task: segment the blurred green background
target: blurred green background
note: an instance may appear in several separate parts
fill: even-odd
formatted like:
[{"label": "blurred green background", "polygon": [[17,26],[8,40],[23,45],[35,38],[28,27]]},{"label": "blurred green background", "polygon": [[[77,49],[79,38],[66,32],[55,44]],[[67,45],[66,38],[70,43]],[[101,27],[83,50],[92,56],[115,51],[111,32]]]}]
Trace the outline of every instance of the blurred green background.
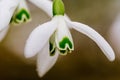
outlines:
[{"label": "blurred green background", "polygon": [[[29,3],[31,14],[33,18],[33,21],[29,23],[18,26],[11,26],[11,27],[7,36],[0,45],[0,80],[120,80],[120,62],[117,58],[114,62],[110,62],[104,55],[99,48],[92,40],[78,32],[74,30],[71,30],[71,31],[75,45],[75,49],[73,53],[69,54],[66,56],[60,56],[57,62],[53,68],[41,79],[38,76],[36,70],[36,62],[34,58],[32,59],[28,59],[24,58],[23,53],[24,45],[27,38],[30,32],[40,23],[46,22],[46,21],[50,20],[46,14],[33,5],[34,4]],[[100,33],[108,42],[110,42],[108,39],[108,31],[115,17],[119,11],[120,6],[120,0],[63,0],[66,8],[66,11],[67,15],[72,19],[70,20],[81,22],[90,26]]]}]

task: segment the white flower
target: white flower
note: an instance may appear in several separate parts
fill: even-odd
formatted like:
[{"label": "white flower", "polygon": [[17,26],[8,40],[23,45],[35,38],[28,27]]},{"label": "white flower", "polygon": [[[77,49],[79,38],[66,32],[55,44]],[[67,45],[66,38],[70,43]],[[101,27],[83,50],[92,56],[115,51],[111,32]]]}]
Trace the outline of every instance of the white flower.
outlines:
[{"label": "white flower", "polygon": [[0,0],[0,40],[2,40],[6,34],[8,30],[9,26],[8,26],[10,23],[15,24],[19,24],[25,22],[30,21],[31,17],[30,19],[30,15],[26,4],[25,0]]},{"label": "white flower", "polygon": [[30,15],[26,4],[25,0],[1,0],[0,3],[0,19],[1,17],[0,26],[0,32],[2,30],[10,24],[10,22],[11,20],[11,23],[16,24],[22,23],[23,22],[27,22],[25,21],[30,20]]},{"label": "white flower", "polygon": [[93,40],[100,48],[109,60],[112,61],[115,59],[114,51],[112,49],[105,39],[97,32],[88,26],[84,24],[78,22],[74,22],[68,19],[64,16],[64,6],[62,1],[60,0],[54,0],[53,5],[53,16],[52,20],[43,24],[38,26],[38,27],[33,30],[28,39],[25,46],[25,56],[28,58],[35,56],[37,53],[38,55],[37,62],[37,66],[38,74],[42,77],[55,63],[59,55],[59,54],[64,55],[68,54],[66,53],[71,53],[74,49],[74,45],[71,34],[70,33],[69,29],[68,25],[69,26],[74,29],[84,34]]},{"label": "white flower", "polygon": [[[26,3],[27,0],[5,0],[0,0],[0,41],[4,38],[7,32],[8,32],[10,22],[12,24],[18,24],[26,22],[29,22],[31,20],[31,16],[29,12],[28,7]],[[45,11],[50,17],[52,13],[51,11],[53,10],[48,10],[50,6],[51,7],[51,1],[47,0],[28,0],[29,1],[32,3],[34,3],[37,7],[39,2],[39,8],[40,8],[44,11]],[[47,3],[50,4],[50,5],[47,5]],[[36,3],[38,4],[35,4]]]}]

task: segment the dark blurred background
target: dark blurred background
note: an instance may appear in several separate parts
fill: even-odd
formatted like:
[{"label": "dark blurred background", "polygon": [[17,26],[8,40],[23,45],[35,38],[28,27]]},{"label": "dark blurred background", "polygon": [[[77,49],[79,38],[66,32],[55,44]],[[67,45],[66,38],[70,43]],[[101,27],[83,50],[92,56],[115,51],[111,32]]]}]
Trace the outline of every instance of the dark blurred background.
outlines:
[{"label": "dark blurred background", "polygon": [[[32,22],[20,25],[21,26],[10,26],[10,28],[8,34],[5,39],[1,42],[0,47],[0,80],[120,80],[120,62],[117,58],[114,62],[111,62],[105,57],[103,53],[99,48],[92,40],[78,32],[74,30],[71,30],[75,46],[75,49],[73,53],[69,54],[66,56],[60,56],[57,62],[53,68],[41,79],[38,76],[36,70],[36,63],[35,58],[27,59],[23,56],[23,52],[25,41],[27,38],[30,32],[40,23],[46,22],[47,21],[51,19],[39,9],[32,4],[28,2],[33,20]],[[108,39],[108,34],[107,33],[115,17],[119,11],[120,6],[120,0],[63,0],[66,8],[66,12],[69,17],[72,19],[70,20],[81,22],[90,26],[100,33],[107,41],[111,44],[109,40]]]}]

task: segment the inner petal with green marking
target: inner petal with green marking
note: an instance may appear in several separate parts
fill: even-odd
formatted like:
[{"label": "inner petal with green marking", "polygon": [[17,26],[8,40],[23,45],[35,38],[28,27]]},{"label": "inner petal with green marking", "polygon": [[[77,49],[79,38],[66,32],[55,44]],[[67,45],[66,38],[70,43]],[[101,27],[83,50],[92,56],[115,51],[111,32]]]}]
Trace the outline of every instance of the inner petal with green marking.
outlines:
[{"label": "inner petal with green marking", "polygon": [[50,56],[54,56],[56,51],[56,47],[55,40],[55,33],[50,37],[49,44]]},{"label": "inner petal with green marking", "polygon": [[50,42],[49,43],[50,56],[54,56],[56,51],[56,49],[55,45]]},{"label": "inner petal with green marking", "polygon": [[30,21],[31,19],[31,17],[29,11],[23,8],[21,9],[16,11],[13,16],[11,20],[11,23],[14,24],[18,24]]},{"label": "inner petal with green marking", "polygon": [[58,48],[61,54],[64,55],[68,53],[71,53],[74,49],[73,47],[73,43],[68,37],[64,37],[59,43],[59,48]]}]

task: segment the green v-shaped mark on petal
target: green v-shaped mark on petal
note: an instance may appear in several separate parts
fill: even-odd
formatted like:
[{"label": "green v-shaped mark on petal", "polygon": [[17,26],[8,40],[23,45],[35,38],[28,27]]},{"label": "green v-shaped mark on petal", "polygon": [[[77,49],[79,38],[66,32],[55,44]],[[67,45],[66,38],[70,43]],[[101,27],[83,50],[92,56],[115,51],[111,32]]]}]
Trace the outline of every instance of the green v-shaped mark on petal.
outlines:
[{"label": "green v-shaped mark on petal", "polygon": [[11,23],[14,24],[18,24],[30,21],[31,19],[31,17],[29,11],[23,8],[21,9],[16,11],[13,16],[11,20]]},{"label": "green v-shaped mark on petal", "polygon": [[50,56],[54,56],[56,52],[56,48],[55,39],[55,32],[50,38],[49,42],[49,46]]},{"label": "green v-shaped mark on petal", "polygon": [[50,56],[54,56],[56,51],[56,49],[55,45],[50,42],[49,43]]},{"label": "green v-shaped mark on petal", "polygon": [[71,40],[67,37],[64,37],[59,43],[59,50],[62,55],[64,55],[68,53],[69,52],[70,54],[72,50],[73,52],[74,47],[73,49],[73,44]]}]

